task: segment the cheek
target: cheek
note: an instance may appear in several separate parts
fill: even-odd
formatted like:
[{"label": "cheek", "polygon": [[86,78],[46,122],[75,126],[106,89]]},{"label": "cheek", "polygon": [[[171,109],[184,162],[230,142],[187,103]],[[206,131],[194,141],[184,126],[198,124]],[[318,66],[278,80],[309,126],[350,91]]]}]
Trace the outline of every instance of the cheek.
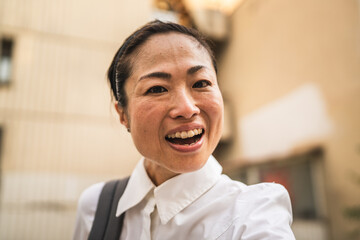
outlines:
[{"label": "cheek", "polygon": [[208,114],[210,119],[213,120],[218,119],[222,119],[223,117],[223,113],[224,109],[223,105],[223,101],[222,97],[220,93],[215,93],[217,94],[210,94],[205,97],[204,97],[202,102],[203,104],[203,108]]},{"label": "cheek", "polygon": [[131,112],[130,114],[131,118],[130,117],[131,122],[130,123],[132,128],[140,134],[145,134],[149,133],[153,134],[151,136],[160,129],[162,121],[165,116],[166,111],[164,108],[166,105],[150,101],[138,101],[132,105]]},{"label": "cheek", "polygon": [[220,93],[215,95],[214,94],[204,99],[207,100],[203,102],[203,109],[206,115],[207,120],[210,128],[209,134],[209,138],[210,138],[213,145],[211,146],[215,147],[220,139],[222,134],[224,118],[224,113],[223,100],[221,95]]},{"label": "cheek", "polygon": [[149,158],[157,158],[157,154],[162,151],[160,150],[161,143],[163,120],[166,116],[166,110],[165,108],[166,104],[161,104],[150,101],[137,101],[136,104],[131,104],[132,108],[128,110],[130,110],[131,122],[130,120],[131,133],[133,141],[136,147],[140,154]]}]

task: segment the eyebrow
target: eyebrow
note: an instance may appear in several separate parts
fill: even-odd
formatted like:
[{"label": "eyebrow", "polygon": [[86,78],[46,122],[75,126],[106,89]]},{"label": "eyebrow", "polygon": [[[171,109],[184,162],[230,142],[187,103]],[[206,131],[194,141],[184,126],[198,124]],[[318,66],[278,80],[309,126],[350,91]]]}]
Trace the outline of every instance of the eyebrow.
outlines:
[{"label": "eyebrow", "polygon": [[[155,78],[166,79],[166,80],[171,78],[171,74],[164,72],[154,72],[150,73],[140,77],[139,80],[139,81],[147,78]],[[200,70],[206,67],[201,65],[197,65],[192,67],[187,70],[187,75],[191,75],[194,74]]]},{"label": "eyebrow", "polygon": [[164,72],[154,72],[150,73],[140,77],[139,81],[147,78],[154,78],[169,79],[171,78],[171,74]]},{"label": "eyebrow", "polygon": [[205,68],[205,66],[199,65],[195,66],[194,66],[188,69],[187,72],[188,75],[191,75],[204,68]]}]

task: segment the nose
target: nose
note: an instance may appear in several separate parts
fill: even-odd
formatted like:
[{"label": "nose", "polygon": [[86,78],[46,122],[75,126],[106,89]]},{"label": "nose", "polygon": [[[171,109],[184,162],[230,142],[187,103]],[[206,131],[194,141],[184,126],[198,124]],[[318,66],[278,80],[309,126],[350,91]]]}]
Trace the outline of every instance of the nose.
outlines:
[{"label": "nose", "polygon": [[200,110],[196,104],[196,102],[191,94],[185,90],[184,90],[177,92],[172,98],[171,109],[169,114],[171,118],[179,118],[190,119],[194,116],[200,113]]}]

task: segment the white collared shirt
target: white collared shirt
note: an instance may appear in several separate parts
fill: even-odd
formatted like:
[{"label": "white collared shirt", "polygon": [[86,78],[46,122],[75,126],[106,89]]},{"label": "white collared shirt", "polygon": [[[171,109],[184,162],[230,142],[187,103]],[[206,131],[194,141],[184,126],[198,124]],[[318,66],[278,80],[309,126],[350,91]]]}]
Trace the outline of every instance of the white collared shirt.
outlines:
[{"label": "white collared shirt", "polygon": [[[168,180],[159,186],[155,186],[147,175],[142,159],[137,165],[130,178],[124,193],[118,204],[116,215],[120,216],[123,212],[126,212],[120,240],[146,240],[151,239],[162,240],[185,239],[189,240],[212,239],[240,239],[244,240],[277,239],[291,240],[295,239],[290,227],[292,220],[291,207],[288,193],[281,185],[272,183],[265,183],[248,186],[240,182],[231,180],[225,175],[221,175],[222,169],[215,159],[211,156],[205,165],[200,170],[179,175]],[[88,237],[94,217],[99,196],[105,183],[98,183],[85,190],[80,198],[74,240],[84,240]]]}]

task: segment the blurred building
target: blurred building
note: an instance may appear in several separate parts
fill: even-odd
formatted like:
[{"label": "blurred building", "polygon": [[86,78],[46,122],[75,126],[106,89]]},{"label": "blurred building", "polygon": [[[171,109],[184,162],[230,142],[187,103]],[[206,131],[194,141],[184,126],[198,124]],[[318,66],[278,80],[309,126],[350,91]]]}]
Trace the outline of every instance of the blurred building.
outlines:
[{"label": "blurred building", "polygon": [[131,143],[131,138],[120,125],[114,113],[110,97],[110,91],[105,78],[106,72],[114,54],[126,36],[136,28],[149,20],[151,12],[151,3],[146,1],[114,1],[62,0],[57,1],[35,0],[0,0],[1,72],[0,93],[1,161],[1,212],[0,239],[71,239],[73,229],[77,200],[81,191],[91,184],[97,181],[128,175],[140,157]]},{"label": "blurred building", "polygon": [[232,176],[253,183],[259,181],[276,181],[286,186],[292,197],[294,216],[293,228],[298,239],[360,239],[360,38],[360,1],[325,1],[321,0],[289,1],[278,0],[274,1],[251,0],[245,2],[235,11],[230,20],[231,30],[227,45],[219,61],[219,79],[223,91],[234,114],[233,131],[233,142],[227,145],[225,160],[231,162],[228,169]]},{"label": "blurred building", "polygon": [[70,239],[73,230],[77,200],[82,190],[93,183],[130,174],[140,156],[133,145],[129,134],[119,124],[110,99],[110,91],[105,78],[106,70],[115,52],[125,38],[136,28],[153,18],[167,19],[198,28],[216,43],[215,50],[219,63],[219,81],[225,98],[225,132],[215,154],[224,167],[225,172],[235,178],[250,184],[262,181],[276,181],[286,186],[292,198],[294,217],[293,229],[298,239],[359,239],[360,172],[360,3],[356,0],[305,0],[301,1],[269,0],[217,1],[186,0],[182,1],[162,0],[89,1],[0,0],[0,182],[0,239]]}]

